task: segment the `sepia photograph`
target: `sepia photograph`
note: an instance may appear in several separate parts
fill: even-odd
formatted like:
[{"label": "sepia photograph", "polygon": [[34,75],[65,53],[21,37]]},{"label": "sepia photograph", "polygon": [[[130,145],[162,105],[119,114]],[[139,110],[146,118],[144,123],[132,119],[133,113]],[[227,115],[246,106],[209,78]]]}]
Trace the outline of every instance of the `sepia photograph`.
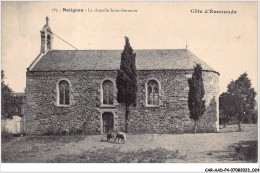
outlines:
[{"label": "sepia photograph", "polygon": [[[18,2],[6,1],[1,3],[1,164],[10,163],[169,163],[169,165],[179,163],[258,163],[258,2],[230,2],[118,2],[51,2],[34,1]],[[201,170],[208,172],[223,172],[227,171],[246,172],[259,172],[259,167],[241,167],[237,164],[230,170],[216,170],[210,165]]]}]

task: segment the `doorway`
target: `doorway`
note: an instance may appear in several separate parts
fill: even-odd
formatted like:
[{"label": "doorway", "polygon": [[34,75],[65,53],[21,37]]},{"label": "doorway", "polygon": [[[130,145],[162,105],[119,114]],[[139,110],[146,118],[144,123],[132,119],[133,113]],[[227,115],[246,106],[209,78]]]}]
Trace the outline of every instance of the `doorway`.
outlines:
[{"label": "doorway", "polygon": [[113,114],[110,112],[105,112],[102,114],[103,128],[103,133],[108,133],[106,132],[110,131],[114,130],[114,125]]}]

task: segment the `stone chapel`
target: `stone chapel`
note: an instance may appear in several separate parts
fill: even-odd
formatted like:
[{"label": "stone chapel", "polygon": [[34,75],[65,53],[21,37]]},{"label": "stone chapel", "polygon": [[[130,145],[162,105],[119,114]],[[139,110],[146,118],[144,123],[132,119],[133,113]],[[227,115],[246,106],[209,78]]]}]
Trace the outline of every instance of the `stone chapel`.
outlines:
[{"label": "stone chapel", "polygon": [[[125,124],[125,109],[123,105],[117,103],[116,97],[117,93],[116,82],[117,70],[119,70],[122,50],[53,50],[53,33],[49,25],[48,18],[46,18],[46,23],[42,28],[40,32],[41,45],[39,54],[27,69],[26,76],[26,96],[25,117],[27,134],[43,134],[52,131],[57,133],[67,129],[73,130],[78,129],[82,130],[86,134],[102,134],[112,129],[124,130]],[[188,78],[191,78],[195,64],[201,64],[203,71],[203,76],[205,92],[206,110],[199,122],[198,127],[198,132],[217,132],[219,128],[219,73],[206,64],[186,48],[184,49],[171,49],[133,50],[136,54],[136,64],[138,79],[138,89],[136,107],[130,107],[128,127],[129,132],[133,134],[150,133],[188,133],[193,132],[194,125],[194,121],[189,118],[188,99],[189,86],[188,85]]]}]

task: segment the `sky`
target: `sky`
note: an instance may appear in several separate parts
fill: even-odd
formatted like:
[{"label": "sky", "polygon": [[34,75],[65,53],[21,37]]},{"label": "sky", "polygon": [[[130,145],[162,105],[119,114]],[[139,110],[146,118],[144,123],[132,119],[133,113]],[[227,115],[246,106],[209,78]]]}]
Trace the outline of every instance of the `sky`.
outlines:
[{"label": "sky", "polygon": [[[1,51],[1,64],[2,68],[5,72],[5,82],[16,92],[23,92],[26,86],[26,69],[40,52],[40,31],[44,24],[46,16],[50,17],[49,23],[51,28],[54,33],[79,49],[87,50],[85,49],[107,50],[112,49],[123,50],[124,46],[124,37],[128,36],[133,49],[184,49],[187,41],[188,49],[215,70],[220,73],[219,81],[220,87],[220,94],[226,91],[228,83],[232,80],[236,80],[242,73],[247,72],[253,86],[257,91],[257,81],[258,77],[257,68],[258,61],[257,56],[257,2],[2,2],[1,24]],[[53,49],[62,50],[72,50],[74,49],[54,36],[53,45]],[[234,14],[193,13],[190,11],[195,11],[202,10],[204,13],[206,9],[219,10],[233,10],[238,12]],[[83,9],[83,12],[63,12],[63,8]],[[107,9],[109,12],[95,12],[95,9]],[[121,9],[130,10],[135,10],[138,12],[121,12]],[[119,12],[111,12],[112,8],[114,11],[119,10]],[[57,8],[58,12],[52,11]]]}]

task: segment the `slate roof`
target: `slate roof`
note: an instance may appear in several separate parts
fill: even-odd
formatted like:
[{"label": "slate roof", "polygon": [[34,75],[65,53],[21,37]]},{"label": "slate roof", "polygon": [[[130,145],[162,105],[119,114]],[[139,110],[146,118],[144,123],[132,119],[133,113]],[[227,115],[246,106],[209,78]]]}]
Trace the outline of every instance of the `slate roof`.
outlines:
[{"label": "slate roof", "polygon": [[[121,56],[122,50],[52,50],[43,55],[39,60],[35,60],[29,68],[32,71],[56,71],[79,70],[115,70],[119,69],[120,65]],[[173,69],[180,70],[193,69],[197,62],[202,65],[203,70],[212,71],[217,72],[202,61],[195,55],[189,50],[185,49],[170,49],[160,50],[152,49],[150,50],[133,50],[136,54],[136,66],[137,70],[156,70]]]}]

